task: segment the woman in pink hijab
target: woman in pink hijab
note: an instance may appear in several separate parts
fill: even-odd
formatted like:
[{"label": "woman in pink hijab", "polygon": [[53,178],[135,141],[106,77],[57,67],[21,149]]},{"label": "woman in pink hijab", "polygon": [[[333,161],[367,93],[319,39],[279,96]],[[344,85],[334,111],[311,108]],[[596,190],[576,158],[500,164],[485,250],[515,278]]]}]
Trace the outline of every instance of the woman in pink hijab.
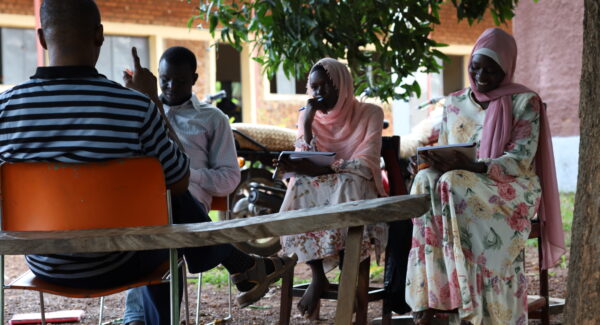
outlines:
[{"label": "woman in pink hijab", "polygon": [[450,316],[454,324],[462,322],[477,325],[527,324],[527,282],[524,269],[523,250],[531,228],[530,220],[537,214],[544,225],[544,268],[552,267],[564,252],[564,244],[550,133],[544,107],[539,96],[524,86],[512,82],[518,51],[513,37],[500,29],[492,28],[485,31],[478,39],[472,52],[468,68],[471,87],[450,95],[446,100],[439,140],[439,144],[477,143],[478,161],[471,161],[458,153],[453,160],[444,160],[432,153],[423,157],[431,167],[420,171],[416,176],[411,194],[429,193],[431,197],[431,210],[424,215],[414,219],[413,243],[409,258],[406,288],[406,298],[417,324],[429,324],[436,311],[458,311]]},{"label": "woman in pink hijab", "polygon": [[[281,211],[330,205],[351,201],[375,198],[379,196],[386,196],[382,185],[380,163],[380,155],[383,120],[383,113],[380,107],[358,101],[354,96],[353,80],[346,66],[333,59],[326,58],[317,62],[310,71],[307,87],[310,98],[299,116],[296,151],[309,151],[335,152],[335,162],[329,166],[318,166],[307,160],[284,160],[279,162],[279,169],[295,172],[297,176],[291,180],[282,206]],[[283,250],[287,254],[296,253],[300,262],[307,262],[312,272],[312,280],[305,294],[298,304],[298,308],[303,315],[310,317],[317,310],[321,293],[325,291],[329,284],[325,273],[337,265],[344,243],[347,231],[343,229],[330,230],[282,237],[281,241]],[[371,250],[381,253],[387,240],[387,230],[384,224],[366,227],[362,248],[362,258],[368,257]]]}]

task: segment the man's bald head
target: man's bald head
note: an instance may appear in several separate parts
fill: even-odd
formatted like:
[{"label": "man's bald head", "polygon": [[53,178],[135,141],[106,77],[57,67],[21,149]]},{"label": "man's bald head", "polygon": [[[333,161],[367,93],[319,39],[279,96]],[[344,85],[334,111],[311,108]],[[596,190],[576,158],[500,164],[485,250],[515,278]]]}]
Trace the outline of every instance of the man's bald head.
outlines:
[{"label": "man's bald head", "polygon": [[93,37],[100,23],[100,13],[96,4],[93,0],[44,0],[40,10],[41,27],[44,31],[47,40],[54,39],[58,37],[65,39]]},{"label": "man's bald head", "polygon": [[76,56],[79,50],[84,55],[89,55],[98,52],[103,40],[103,31],[101,23],[100,12],[94,0],[44,0],[40,9],[41,31],[40,39],[44,47],[50,51],[54,51],[62,57],[69,57]]}]

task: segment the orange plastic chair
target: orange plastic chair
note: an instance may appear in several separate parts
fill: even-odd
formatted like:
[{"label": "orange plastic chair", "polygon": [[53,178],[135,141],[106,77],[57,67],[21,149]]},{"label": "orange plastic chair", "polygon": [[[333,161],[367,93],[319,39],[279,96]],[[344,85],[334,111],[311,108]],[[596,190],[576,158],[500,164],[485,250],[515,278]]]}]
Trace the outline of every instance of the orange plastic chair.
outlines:
[{"label": "orange plastic chair", "polygon": [[[145,157],[81,164],[70,164],[43,162],[19,163],[5,163],[0,168],[1,198],[1,231],[50,231],[167,225],[172,223],[169,195],[165,185],[163,170],[160,164],[155,158]],[[172,306],[178,306],[177,284],[177,253],[172,249],[170,263],[166,263],[151,274],[131,283],[117,287],[95,290],[71,288],[48,283],[38,278],[30,270],[4,287],[4,263],[1,255],[0,278],[0,301],[2,308],[0,315],[0,324],[4,324],[4,289],[19,289],[39,291],[43,325],[45,322],[43,292],[69,297],[80,298],[101,297],[139,286],[161,283],[167,281],[165,275],[171,269],[172,279]],[[172,323],[179,324],[179,312],[172,309]],[[101,302],[100,323],[102,316],[102,304]]]}]

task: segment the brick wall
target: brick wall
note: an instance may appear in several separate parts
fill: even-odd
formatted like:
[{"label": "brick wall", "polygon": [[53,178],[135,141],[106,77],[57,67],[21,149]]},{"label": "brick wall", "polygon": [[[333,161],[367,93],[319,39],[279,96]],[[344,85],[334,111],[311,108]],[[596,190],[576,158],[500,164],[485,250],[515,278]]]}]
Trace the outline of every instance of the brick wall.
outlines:
[{"label": "brick wall", "polygon": [[193,9],[198,6],[196,0],[189,3],[185,0],[155,0],[151,1],[143,0],[96,0],[102,15],[104,21],[130,23],[181,27],[185,27],[189,18],[197,14],[197,10]]},{"label": "brick wall", "polygon": [[[185,0],[96,0],[104,21],[181,27],[185,27],[189,18],[197,14],[197,2],[193,1],[189,3]],[[437,41],[449,44],[462,44],[471,45],[484,29],[494,26],[493,18],[488,13],[482,21],[471,26],[465,21],[457,23],[456,10],[450,3],[445,3],[440,10],[441,25],[437,26],[432,36]],[[0,1],[0,13],[32,15],[33,11],[33,0]],[[499,26],[508,31],[512,30],[511,24]],[[206,22],[197,20],[195,24]]]},{"label": "brick wall", "polygon": [[[471,25],[465,20],[458,22],[455,7],[450,3],[446,3],[441,6],[440,13],[440,25],[436,26],[432,36],[433,39],[439,42],[448,44],[469,45],[474,44],[479,35],[487,28],[496,26],[489,12],[485,16],[481,22]],[[497,26],[508,32],[512,32],[512,25],[510,22],[506,25]]]},{"label": "brick wall", "polygon": [[33,15],[33,0],[14,0],[10,1],[0,1],[0,13],[9,14]]},{"label": "brick wall", "polygon": [[260,64],[252,61],[255,77],[256,75],[255,85],[256,93],[257,123],[262,124],[268,124],[295,129],[298,117],[298,109],[306,103],[302,99],[281,101],[279,100],[267,100],[265,95],[270,89],[264,89],[266,75],[262,75]]},{"label": "brick wall", "polygon": [[[189,3],[185,0],[155,0],[151,1],[145,0],[96,0],[102,16],[103,21],[167,26],[186,27],[188,19],[197,14],[197,10],[193,9],[198,6],[196,0]],[[0,2],[0,13],[29,15],[33,15],[33,0],[4,0]],[[196,24],[201,22],[197,20]]]}]

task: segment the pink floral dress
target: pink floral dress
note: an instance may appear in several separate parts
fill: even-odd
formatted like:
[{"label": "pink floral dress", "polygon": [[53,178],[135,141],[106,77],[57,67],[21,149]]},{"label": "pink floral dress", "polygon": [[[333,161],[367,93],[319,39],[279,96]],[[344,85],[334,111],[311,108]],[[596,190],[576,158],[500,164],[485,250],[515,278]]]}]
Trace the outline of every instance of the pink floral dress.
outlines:
[{"label": "pink floral dress", "polygon": [[[458,324],[460,319],[468,320],[474,325],[486,325],[527,324],[527,283],[524,268],[524,247],[531,228],[530,221],[538,208],[541,192],[539,180],[535,173],[533,161],[537,149],[539,129],[539,109],[532,99],[535,93],[513,94],[513,132],[508,149],[502,156],[494,159],[483,159],[488,165],[488,173],[475,173],[463,170],[455,170],[442,175],[432,168],[422,170],[416,175],[411,194],[427,193],[431,194],[431,210],[421,217],[414,219],[413,242],[409,258],[406,288],[407,302],[415,312],[431,308],[441,310],[458,310],[458,315],[451,316],[452,322]],[[475,142],[479,145],[485,112],[472,98],[470,88],[447,98],[439,140],[440,144]]]},{"label": "pink floral dress", "polygon": [[[346,202],[376,198],[378,194],[370,169],[360,159],[340,160],[334,162],[331,166],[335,173],[315,177],[305,176],[295,177],[290,183],[280,211],[286,211],[332,205]],[[289,255],[293,253],[297,254],[300,262],[322,259],[326,273],[338,265],[339,252],[345,248],[345,239],[347,235],[347,229],[333,229],[321,231],[285,236],[280,237],[283,252]],[[378,257],[384,249],[387,242],[387,224],[377,224],[365,227],[361,255],[363,259],[369,256],[370,252],[374,250]],[[303,137],[296,141],[296,147],[303,151],[318,151],[315,144],[317,139],[315,137],[308,146]]]}]

